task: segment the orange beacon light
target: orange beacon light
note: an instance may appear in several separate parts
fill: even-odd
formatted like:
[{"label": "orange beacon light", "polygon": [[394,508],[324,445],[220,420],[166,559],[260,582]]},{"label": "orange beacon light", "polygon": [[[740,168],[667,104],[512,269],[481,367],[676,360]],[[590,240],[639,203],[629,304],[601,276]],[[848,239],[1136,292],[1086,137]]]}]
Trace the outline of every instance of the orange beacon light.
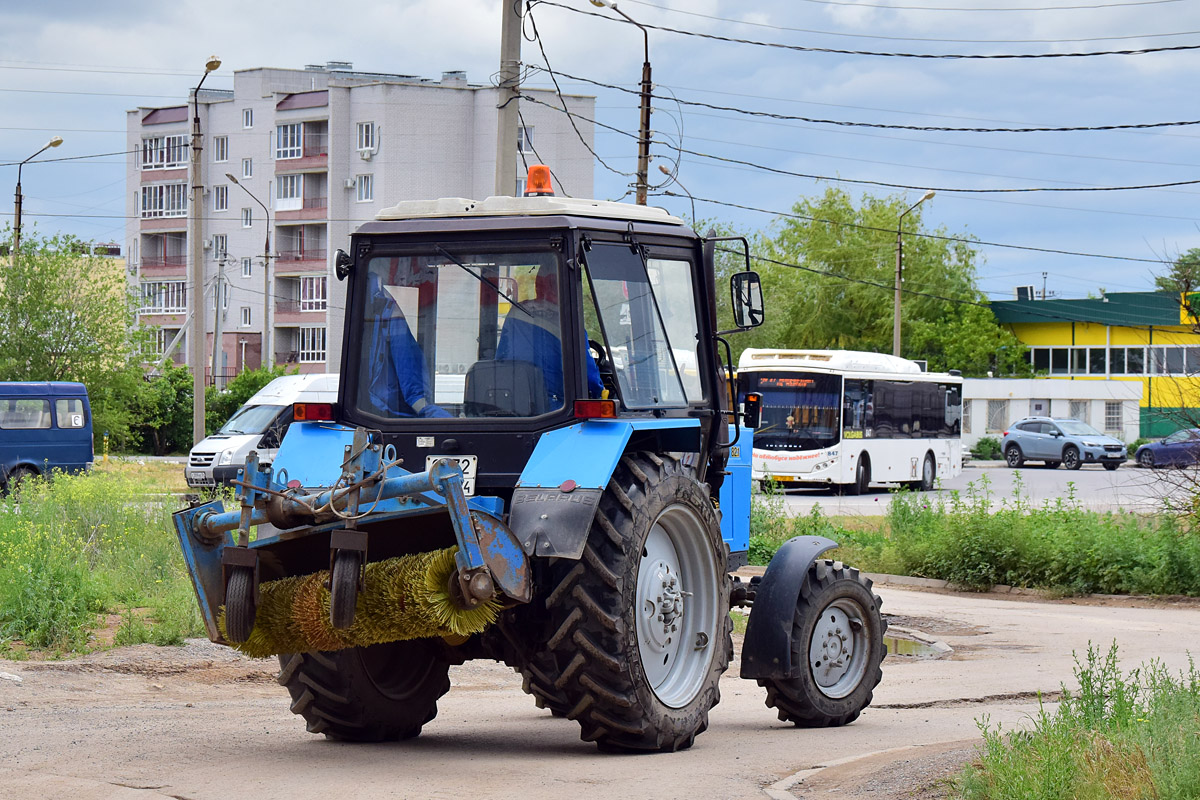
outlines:
[{"label": "orange beacon light", "polygon": [[550,170],[547,165],[539,164],[534,164],[529,166],[524,196],[528,197],[545,196],[554,196],[554,192],[552,187]]}]

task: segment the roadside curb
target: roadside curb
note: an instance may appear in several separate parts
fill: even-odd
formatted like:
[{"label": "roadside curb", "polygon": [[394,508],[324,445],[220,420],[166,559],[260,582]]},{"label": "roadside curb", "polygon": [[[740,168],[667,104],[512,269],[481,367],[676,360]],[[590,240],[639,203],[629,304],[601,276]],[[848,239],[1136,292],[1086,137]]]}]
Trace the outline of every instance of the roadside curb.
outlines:
[{"label": "roadside curb", "polygon": [[860,754],[830,761],[799,771],[764,788],[764,793],[773,800],[799,800],[798,796],[791,792],[791,788],[820,773],[829,768],[840,766],[860,760],[890,754],[896,754],[920,749],[924,745],[908,745]]},{"label": "roadside curb", "polygon": [[[867,572],[863,571],[862,575],[868,578],[876,585],[908,586],[912,587],[952,591],[963,591],[953,583],[945,580]],[[983,592],[970,591],[971,594],[1000,594],[1051,598],[1060,596],[1047,590],[999,585],[995,585]],[[760,566],[744,566],[735,571],[735,575],[745,578],[764,575],[766,567]],[[1084,597],[1106,598],[1127,597],[1112,595],[1084,595]]]}]

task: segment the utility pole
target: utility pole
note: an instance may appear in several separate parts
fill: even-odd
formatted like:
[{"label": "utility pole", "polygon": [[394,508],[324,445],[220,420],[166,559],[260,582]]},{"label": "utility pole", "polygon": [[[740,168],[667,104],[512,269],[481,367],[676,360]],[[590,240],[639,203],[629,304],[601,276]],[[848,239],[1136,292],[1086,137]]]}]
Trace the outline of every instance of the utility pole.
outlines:
[{"label": "utility pole", "polygon": [[218,253],[218,274],[214,289],[214,340],[212,356],[212,372],[214,387],[219,390],[223,386],[221,374],[217,369],[221,365],[223,326],[223,306],[224,271],[226,260],[225,253]]},{"label": "utility pole", "polygon": [[518,0],[502,0],[502,19],[497,130],[496,170],[494,192],[495,196],[512,196],[516,187],[517,131],[520,120],[518,112],[521,59],[522,17],[522,3]]},{"label": "utility pole", "polygon": [[205,66],[205,72],[193,93],[193,111],[189,175],[190,185],[188,239],[190,255],[190,304],[192,308],[192,326],[190,332],[190,354],[189,363],[193,372],[193,441],[198,444],[205,436],[205,383],[204,379],[205,343],[203,316],[201,312],[204,294],[203,214],[202,139],[198,109],[198,97],[201,86],[209,73],[219,68],[221,61],[215,56],[211,56]]},{"label": "utility pole", "polygon": [[50,148],[57,147],[62,144],[63,140],[60,136],[54,136],[41,149],[18,164],[18,172],[14,200],[14,213],[15,217],[12,244],[12,263],[15,267],[19,256],[21,231],[22,231],[22,208],[23,200],[21,184],[21,176],[23,165]]},{"label": "utility pole", "polygon": [[648,30],[617,7],[616,3],[611,0],[589,0],[595,6],[610,9],[641,30],[644,37],[644,60],[642,70],[640,97],[640,113],[638,147],[638,162],[636,180],[636,205],[646,205],[648,197],[648,172],[650,137],[650,104],[652,91],[651,72],[648,48]]},{"label": "utility pole", "polygon": [[893,355],[901,357],[901,304],[902,294],[901,290],[902,276],[902,226],[904,217],[924,202],[935,196],[935,190],[928,190],[922,197],[899,216],[897,228],[894,306],[893,341]]},{"label": "utility pole", "polygon": [[271,349],[271,279],[270,275],[271,245],[271,230],[270,211],[266,205],[231,173],[226,173],[227,179],[232,183],[239,186],[263,209],[266,226],[265,242],[263,254],[264,306],[262,351],[260,363],[269,368],[273,366],[273,353]]}]

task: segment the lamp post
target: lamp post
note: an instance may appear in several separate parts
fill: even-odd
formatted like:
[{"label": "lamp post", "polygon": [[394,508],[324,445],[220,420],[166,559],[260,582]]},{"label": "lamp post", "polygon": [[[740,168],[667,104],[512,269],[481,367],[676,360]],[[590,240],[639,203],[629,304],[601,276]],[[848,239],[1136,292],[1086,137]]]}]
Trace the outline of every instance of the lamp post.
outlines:
[{"label": "lamp post", "polygon": [[924,202],[935,196],[935,190],[928,190],[922,197],[899,216],[897,228],[895,282],[893,336],[893,355],[901,356],[901,292],[902,270],[902,226],[904,217]]},{"label": "lamp post", "polygon": [[232,173],[226,173],[226,177],[235,185],[239,186],[248,195],[264,210],[266,225],[266,232],[263,257],[264,303],[264,315],[263,319],[264,331],[262,342],[263,354],[263,362],[269,369],[273,364],[273,354],[271,350],[271,307],[270,260],[270,244],[271,238],[269,209],[263,202],[246,187],[240,183]]},{"label": "lamp post", "polygon": [[[190,171],[191,190],[189,204],[189,233],[191,300],[192,310],[190,366],[193,372],[193,443],[199,443],[205,436],[205,383],[203,374],[205,357],[204,324],[201,308],[203,299],[204,269],[203,240],[203,187],[201,171],[202,138],[198,108],[198,94],[207,75],[220,67],[221,60],[212,55],[205,64],[205,71],[192,95],[193,109],[190,161]],[[219,342],[214,341],[214,348],[219,347]]]},{"label": "lamp post", "polygon": [[638,149],[638,163],[636,181],[636,205],[646,205],[648,192],[648,169],[650,138],[650,102],[652,89],[651,76],[651,68],[648,52],[648,30],[617,7],[616,3],[611,0],[590,0],[594,6],[609,8],[640,29],[644,36],[644,60],[642,71]]},{"label": "lamp post", "polygon": [[15,267],[19,254],[21,229],[22,223],[22,202],[21,173],[23,165],[50,148],[58,147],[64,140],[58,136],[53,136],[42,148],[18,164],[18,176],[15,189],[14,206],[14,215],[13,250],[12,263]]}]

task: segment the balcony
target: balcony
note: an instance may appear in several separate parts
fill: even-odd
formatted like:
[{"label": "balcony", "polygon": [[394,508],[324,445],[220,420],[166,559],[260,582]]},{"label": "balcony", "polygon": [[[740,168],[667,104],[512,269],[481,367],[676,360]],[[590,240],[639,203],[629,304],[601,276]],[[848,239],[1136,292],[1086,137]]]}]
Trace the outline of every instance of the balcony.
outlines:
[{"label": "balcony", "polygon": [[303,200],[303,209],[308,210],[315,209],[324,210],[328,208],[328,198],[324,196],[318,197],[305,197]]},{"label": "balcony", "polygon": [[143,268],[182,267],[186,266],[187,262],[187,255],[183,254],[179,255],[153,255],[145,254],[140,261]]},{"label": "balcony", "polygon": [[292,262],[309,262],[318,261],[324,263],[327,257],[327,251],[323,248],[303,248],[292,250],[278,250],[276,262],[281,265]]}]

